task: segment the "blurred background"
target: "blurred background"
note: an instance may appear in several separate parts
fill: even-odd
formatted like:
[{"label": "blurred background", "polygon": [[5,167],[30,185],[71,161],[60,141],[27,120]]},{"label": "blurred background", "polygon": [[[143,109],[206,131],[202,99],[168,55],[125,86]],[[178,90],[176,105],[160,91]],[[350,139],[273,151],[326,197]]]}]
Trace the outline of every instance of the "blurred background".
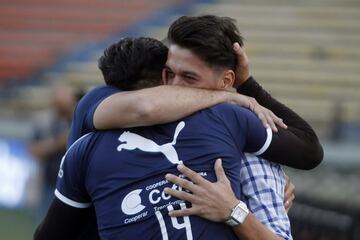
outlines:
[{"label": "blurred background", "polygon": [[245,45],[250,61],[252,75],[274,96],[292,108],[312,124],[322,141],[326,156],[322,165],[311,171],[299,171],[288,168],[284,169],[296,186],[296,201],[290,212],[294,239],[304,240],[321,239],[360,239],[360,1],[356,0],[200,0],[34,0],[0,0],[0,240],[20,240],[31,239],[35,227],[41,220],[51,198],[60,157],[64,152],[69,122],[74,106],[83,93],[93,86],[103,82],[101,74],[97,67],[97,60],[107,46],[125,36],[150,36],[161,40],[166,36],[167,28],[172,21],[181,15],[210,13],[235,18],[240,30],[245,38]]}]

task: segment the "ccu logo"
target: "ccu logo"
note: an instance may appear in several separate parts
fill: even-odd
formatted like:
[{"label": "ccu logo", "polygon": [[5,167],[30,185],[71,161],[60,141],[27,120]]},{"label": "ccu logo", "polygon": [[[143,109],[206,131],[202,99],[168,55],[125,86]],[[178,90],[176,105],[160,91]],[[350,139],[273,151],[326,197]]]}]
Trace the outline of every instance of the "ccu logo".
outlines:
[{"label": "ccu logo", "polygon": [[136,189],[127,194],[123,200],[121,206],[122,211],[126,214],[129,215],[133,215],[138,213],[142,211],[145,207],[145,206],[141,204],[141,199],[140,194],[142,191],[142,189]]}]

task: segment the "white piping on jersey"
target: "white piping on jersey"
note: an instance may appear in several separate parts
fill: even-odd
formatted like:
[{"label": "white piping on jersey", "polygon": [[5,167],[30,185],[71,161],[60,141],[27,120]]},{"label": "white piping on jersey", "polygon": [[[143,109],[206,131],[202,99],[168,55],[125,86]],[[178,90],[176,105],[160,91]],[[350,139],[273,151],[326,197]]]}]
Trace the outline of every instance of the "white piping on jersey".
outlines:
[{"label": "white piping on jersey", "polygon": [[267,138],[264,144],[257,152],[251,154],[253,154],[257,156],[263,154],[268,148],[269,147],[272,140],[272,131],[270,127],[269,127],[266,129],[267,133]]},{"label": "white piping on jersey", "polygon": [[55,188],[55,192],[54,192],[56,197],[60,200],[66,204],[76,208],[87,208],[91,206],[91,203],[80,203],[72,200],[68,198],[63,195],[56,189]]},{"label": "white piping on jersey", "polygon": [[[56,197],[63,202],[71,206],[78,208],[86,208],[90,206],[92,204],[90,203],[79,203],[72,200],[68,198],[63,195],[56,189],[55,188],[55,192],[54,192]],[[67,154],[74,145],[82,139],[91,133],[87,133],[78,139],[71,145],[62,158],[59,169],[58,176],[60,178],[62,178],[64,173],[62,167]]]},{"label": "white piping on jersey", "polygon": [[62,178],[63,176],[63,171],[62,167],[65,159],[68,153],[73,146],[82,139],[84,138],[91,133],[91,132],[84,135],[75,141],[68,149],[62,158],[59,169],[58,176],[58,177]]}]

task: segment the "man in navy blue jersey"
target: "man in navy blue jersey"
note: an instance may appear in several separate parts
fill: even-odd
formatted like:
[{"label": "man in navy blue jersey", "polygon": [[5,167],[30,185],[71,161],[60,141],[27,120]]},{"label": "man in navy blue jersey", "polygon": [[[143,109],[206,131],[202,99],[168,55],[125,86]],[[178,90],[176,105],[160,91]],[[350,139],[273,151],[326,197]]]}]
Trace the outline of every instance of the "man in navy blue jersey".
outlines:
[{"label": "man in navy blue jersey", "polygon": [[[55,201],[52,208],[50,208],[48,216],[45,220],[40,230],[36,236],[39,240],[42,237],[48,238],[50,236],[45,233],[45,236],[43,233],[44,230],[51,233],[56,233],[56,236],[53,236],[50,238],[55,239],[54,237],[68,237],[68,235],[61,235],[67,232],[73,233],[76,231],[73,229],[79,230],[83,228],[83,221],[78,221],[76,216],[83,215],[82,211],[72,213],[72,209],[63,208],[63,206],[59,207],[60,202]],[[134,49],[138,49],[138,43],[141,47],[145,43],[152,43],[149,45],[150,47],[154,40],[146,39],[138,39],[138,42],[135,38],[134,43]],[[62,218],[57,215],[66,216],[66,223],[73,227],[67,227],[61,230],[57,229],[53,229],[53,227],[60,227],[61,229],[62,224],[58,221]],[[84,210],[84,216],[88,217],[91,213],[90,211]],[[134,40],[125,39],[121,42],[128,44]],[[75,120],[80,121],[86,121],[87,116],[85,114],[85,118],[81,119],[77,119],[75,114]],[[152,84],[158,84],[158,79]],[[143,81],[140,81],[142,87],[144,86]],[[111,92],[111,87],[106,88]],[[157,71],[159,78],[161,73]],[[96,101],[99,99],[95,98],[92,100]],[[63,174],[60,170],[60,177]],[[240,98],[240,103],[244,99]],[[76,221],[71,223],[71,220],[75,220]],[[199,93],[203,92],[202,90],[197,92]],[[234,96],[239,97],[236,93]],[[71,215],[70,219],[67,218]],[[88,111],[92,111],[89,108]],[[99,96],[98,94],[94,96]],[[79,206],[84,206],[83,204]],[[57,216],[55,218],[52,216]],[[211,97],[214,98],[214,96]]]},{"label": "man in navy blue jersey", "polygon": [[[225,105],[221,104],[174,123],[141,128],[133,128],[126,131],[121,130],[89,133],[79,140],[70,148],[62,161],[55,194],[62,202],[75,208],[86,208],[93,204],[96,211],[99,231],[101,239],[237,239],[230,227],[224,224],[214,223],[198,217],[171,218],[167,215],[170,210],[187,207],[183,202],[171,197],[163,192],[164,187],[177,188],[168,182],[164,176],[166,172],[176,173],[176,165],[182,162],[199,172],[208,180],[215,182],[216,178],[213,169],[214,159],[222,158],[223,164],[234,189],[238,189],[235,193],[239,199],[239,192],[241,155],[243,151],[260,153],[266,151],[272,136],[262,125],[259,119],[250,111],[231,105]],[[273,233],[267,232],[270,240]]]}]

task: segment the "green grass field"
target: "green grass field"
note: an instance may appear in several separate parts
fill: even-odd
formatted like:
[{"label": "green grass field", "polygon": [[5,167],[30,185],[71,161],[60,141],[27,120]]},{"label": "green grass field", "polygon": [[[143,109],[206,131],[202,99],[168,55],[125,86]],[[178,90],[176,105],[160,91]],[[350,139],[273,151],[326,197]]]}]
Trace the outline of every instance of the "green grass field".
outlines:
[{"label": "green grass field", "polygon": [[16,210],[0,209],[0,240],[31,240],[36,224],[34,219],[29,213],[20,210]]}]

